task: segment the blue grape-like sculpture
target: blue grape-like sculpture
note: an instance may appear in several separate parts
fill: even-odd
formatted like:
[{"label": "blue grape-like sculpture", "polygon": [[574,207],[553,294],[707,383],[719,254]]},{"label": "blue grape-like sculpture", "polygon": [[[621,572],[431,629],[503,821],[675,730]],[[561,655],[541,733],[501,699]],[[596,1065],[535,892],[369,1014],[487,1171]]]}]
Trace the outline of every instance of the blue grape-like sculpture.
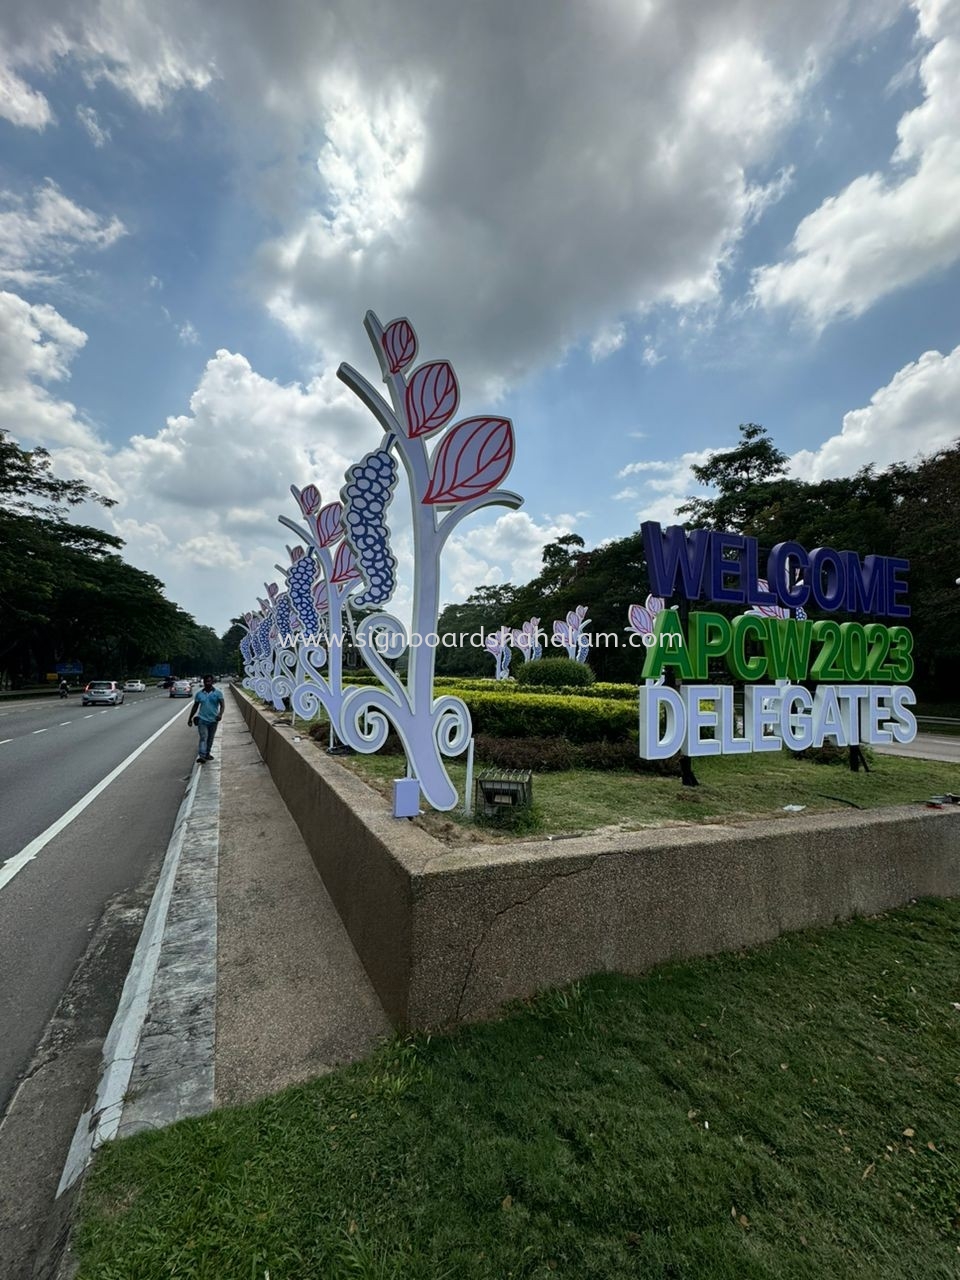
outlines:
[{"label": "blue grape-like sculpture", "polygon": [[376,449],[348,469],[341,495],[344,504],[343,523],[347,539],[353,549],[366,586],[354,601],[358,607],[382,605],[390,599],[396,586],[396,560],[390,549],[386,513],[399,477],[394,456],[386,449]]},{"label": "blue grape-like sculpture", "polygon": [[291,603],[289,592],[284,592],[277,599],[275,610],[276,625],[278,630],[281,645],[285,642],[291,631]]},{"label": "blue grape-like sculpture", "polygon": [[293,564],[287,574],[287,585],[290,600],[300,621],[301,628],[304,633],[316,635],[319,630],[319,620],[312,598],[312,586],[316,570],[316,563],[312,553],[308,553]]}]

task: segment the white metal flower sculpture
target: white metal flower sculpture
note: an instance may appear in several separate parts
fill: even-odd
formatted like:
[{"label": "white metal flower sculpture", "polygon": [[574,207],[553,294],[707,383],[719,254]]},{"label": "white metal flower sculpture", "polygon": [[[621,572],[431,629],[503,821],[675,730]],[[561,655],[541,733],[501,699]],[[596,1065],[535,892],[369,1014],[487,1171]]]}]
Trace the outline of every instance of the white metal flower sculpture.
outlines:
[{"label": "white metal flower sculpture", "polygon": [[338,500],[324,505],[316,485],[308,485],[302,490],[290,487],[306,522],[303,526],[282,515],[279,519],[308,545],[306,553],[302,547],[290,548],[291,566],[286,572],[289,594],[300,623],[298,644],[293,659],[286,657],[281,678],[284,695],[290,698],[294,714],[311,719],[322,706],[336,730],[345,693],[343,686],[344,616],[349,616],[348,596],[362,583],[353,550],[343,538],[342,505]]},{"label": "white metal flower sculpture", "polygon": [[648,594],[644,605],[634,604],[629,607],[628,615],[631,630],[642,636],[653,634],[656,616],[665,610],[665,600],[661,597]]},{"label": "white metal flower sculpture", "polygon": [[[442,759],[462,753],[471,738],[471,720],[465,703],[449,695],[434,699],[435,650],[427,642],[436,629],[439,606],[441,552],[451,533],[467,516],[489,505],[520,507],[521,496],[498,487],[510,470],[515,449],[511,420],[489,415],[452,422],[459,403],[459,387],[453,367],[444,359],[414,366],[418,343],[408,319],[396,319],[384,327],[371,311],[363,321],[388,392],[388,399],[351,366],[342,363],[337,374],[375,416],[384,432],[380,445],[349,470],[342,493],[345,537],[354,551],[365,586],[356,603],[382,607],[395,590],[395,561],[390,551],[386,515],[396,482],[398,461],[405,469],[411,497],[414,556],[412,638],[405,682],[391,667],[386,658],[399,656],[408,645],[404,627],[396,617],[382,611],[365,617],[356,630],[361,658],[381,682],[381,687],[360,687],[344,693],[339,734],[352,748],[368,754],[381,748],[392,725],[405,747],[409,772],[418,779],[425,800],[436,809],[450,810],[458,801]],[[426,442],[433,436],[438,441],[431,451]]]},{"label": "white metal flower sculpture", "polygon": [[510,665],[512,657],[511,638],[511,629],[503,625],[499,630],[486,636],[484,642],[485,649],[495,658],[495,679],[500,680],[508,678]]},{"label": "white metal flower sculpture", "polygon": [[568,655],[572,660],[583,663],[587,661],[590,644],[590,637],[585,628],[590,625],[590,620],[587,616],[588,608],[584,605],[578,605],[574,611],[567,612],[566,621],[555,621],[553,627],[555,639],[566,649]]},{"label": "white metal flower sculpture", "polygon": [[513,646],[522,653],[525,662],[542,658],[542,645],[540,641],[539,617],[534,617],[522,624],[521,628],[513,630],[512,639]]}]

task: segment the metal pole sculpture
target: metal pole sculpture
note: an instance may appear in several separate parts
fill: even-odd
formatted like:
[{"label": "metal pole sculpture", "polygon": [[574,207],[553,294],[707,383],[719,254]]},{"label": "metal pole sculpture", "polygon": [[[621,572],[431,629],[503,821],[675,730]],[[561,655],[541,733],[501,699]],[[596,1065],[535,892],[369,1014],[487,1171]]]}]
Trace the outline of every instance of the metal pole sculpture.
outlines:
[{"label": "metal pole sculpture", "polygon": [[[357,626],[356,640],[362,659],[383,687],[357,688],[343,694],[339,735],[357,752],[377,752],[393,726],[404,745],[410,774],[418,779],[424,799],[436,809],[449,810],[457,804],[457,794],[442,759],[460,754],[471,740],[471,721],[466,704],[450,695],[434,699],[435,642],[439,603],[441,554],[446,540],[463,519],[484,507],[495,505],[516,509],[523,502],[519,495],[497,487],[509,473],[515,449],[511,420],[492,416],[472,417],[450,425],[459,404],[459,387],[452,365],[443,360],[413,366],[419,344],[408,319],[396,319],[384,327],[371,311],[364,323],[388,391],[388,399],[351,366],[342,363],[337,374],[368,408],[384,430],[380,445],[349,469],[342,493],[345,537],[354,551],[366,587],[355,603],[382,607],[395,590],[395,560],[390,550],[386,515],[396,485],[398,460],[409,480],[414,546],[413,628],[408,639],[400,620],[384,611],[368,616]],[[400,655],[409,644],[410,654],[405,683],[386,660]],[[427,439],[442,432],[436,447],[428,452]]]}]

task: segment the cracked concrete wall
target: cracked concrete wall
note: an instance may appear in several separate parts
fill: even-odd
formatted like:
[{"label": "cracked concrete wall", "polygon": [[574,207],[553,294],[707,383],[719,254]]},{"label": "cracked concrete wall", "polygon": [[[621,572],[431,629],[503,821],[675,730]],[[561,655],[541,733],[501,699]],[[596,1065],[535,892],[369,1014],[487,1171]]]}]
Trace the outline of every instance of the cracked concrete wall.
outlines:
[{"label": "cracked concrete wall", "polygon": [[917,897],[960,895],[960,813],[912,807],[811,815],[727,825],[650,829],[620,835],[452,849],[409,824],[391,819],[382,798],[307,742],[294,742],[292,730],[238,694],[244,717],[304,838],[386,1011],[398,1026],[423,1029],[489,1016],[505,1001],[605,969],[638,974],[663,961],[756,945],[791,930],[891,908]]}]

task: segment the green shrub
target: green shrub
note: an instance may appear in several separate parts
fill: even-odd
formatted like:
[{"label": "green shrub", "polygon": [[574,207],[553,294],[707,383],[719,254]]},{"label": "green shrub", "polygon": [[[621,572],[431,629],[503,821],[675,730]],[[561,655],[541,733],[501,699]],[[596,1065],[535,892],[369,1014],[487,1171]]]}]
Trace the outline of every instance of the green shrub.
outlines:
[{"label": "green shrub", "polygon": [[564,737],[572,742],[627,741],[636,736],[638,716],[636,708],[626,702],[594,698],[538,693],[519,694],[452,689],[443,691],[462,697],[471,712],[475,732],[501,738]]},{"label": "green shrub", "polygon": [[577,662],[569,658],[556,657],[539,659],[524,663],[516,672],[516,680],[519,685],[529,685],[554,688],[565,687],[581,687],[591,685],[595,682],[595,676],[592,670],[584,663]]}]

